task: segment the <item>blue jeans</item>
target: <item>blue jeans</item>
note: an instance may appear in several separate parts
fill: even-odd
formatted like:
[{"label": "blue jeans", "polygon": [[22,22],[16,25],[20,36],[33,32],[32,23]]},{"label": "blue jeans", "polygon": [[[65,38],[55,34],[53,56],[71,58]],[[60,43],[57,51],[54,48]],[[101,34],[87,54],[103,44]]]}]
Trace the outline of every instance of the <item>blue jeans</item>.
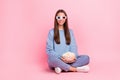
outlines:
[{"label": "blue jeans", "polygon": [[78,56],[76,61],[73,63],[69,64],[62,61],[61,59],[57,58],[50,58],[52,59],[48,58],[48,64],[50,69],[55,69],[53,68],[58,67],[65,71],[69,71],[70,66],[77,67],[79,67],[89,64],[90,60],[89,56],[87,55],[82,55]]}]

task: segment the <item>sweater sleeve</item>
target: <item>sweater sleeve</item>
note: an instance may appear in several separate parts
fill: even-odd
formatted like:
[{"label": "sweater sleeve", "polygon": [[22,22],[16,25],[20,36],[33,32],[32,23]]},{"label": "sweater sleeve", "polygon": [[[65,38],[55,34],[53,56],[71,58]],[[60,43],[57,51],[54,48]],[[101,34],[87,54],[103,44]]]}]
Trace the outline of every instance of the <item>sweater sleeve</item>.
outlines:
[{"label": "sweater sleeve", "polygon": [[78,56],[77,45],[75,39],[74,34],[72,30],[70,30],[71,39],[70,48],[70,52],[71,52],[75,53],[76,57]]},{"label": "sweater sleeve", "polygon": [[54,51],[54,46],[53,48],[54,41],[53,37],[54,38],[52,34],[52,33],[51,29],[48,34],[48,36],[46,44],[46,50],[48,57],[60,58],[60,55]]}]

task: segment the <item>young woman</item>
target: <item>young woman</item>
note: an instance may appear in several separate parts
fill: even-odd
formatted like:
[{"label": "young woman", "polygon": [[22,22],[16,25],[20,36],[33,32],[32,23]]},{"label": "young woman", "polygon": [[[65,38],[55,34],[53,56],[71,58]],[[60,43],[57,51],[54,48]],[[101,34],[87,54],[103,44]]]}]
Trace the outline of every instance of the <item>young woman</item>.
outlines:
[{"label": "young woman", "polygon": [[[78,55],[76,42],[74,36],[74,35],[72,30],[68,28],[68,17],[65,11],[61,9],[60,9],[56,12],[55,16],[54,25],[54,29],[51,29],[48,34],[47,42],[46,47],[46,51],[48,55],[48,64],[50,68],[50,69],[54,69],[56,73],[60,73],[62,71],[67,71],[65,72],[69,71],[76,72],[78,71],[83,72],[88,72],[89,68],[87,64],[89,64],[89,56],[85,55]],[[74,53],[76,57],[75,58],[72,62],[73,63],[66,63],[68,62],[64,57],[63,59],[62,55],[67,52],[71,52]]]}]

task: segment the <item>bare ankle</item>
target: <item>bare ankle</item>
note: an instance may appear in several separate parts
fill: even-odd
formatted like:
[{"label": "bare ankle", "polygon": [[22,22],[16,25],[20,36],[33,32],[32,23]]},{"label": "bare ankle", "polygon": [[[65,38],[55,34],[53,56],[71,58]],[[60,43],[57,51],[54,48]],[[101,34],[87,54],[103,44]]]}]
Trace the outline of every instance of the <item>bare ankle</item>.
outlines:
[{"label": "bare ankle", "polygon": [[73,72],[76,72],[77,70],[77,68],[71,66],[69,70]]}]

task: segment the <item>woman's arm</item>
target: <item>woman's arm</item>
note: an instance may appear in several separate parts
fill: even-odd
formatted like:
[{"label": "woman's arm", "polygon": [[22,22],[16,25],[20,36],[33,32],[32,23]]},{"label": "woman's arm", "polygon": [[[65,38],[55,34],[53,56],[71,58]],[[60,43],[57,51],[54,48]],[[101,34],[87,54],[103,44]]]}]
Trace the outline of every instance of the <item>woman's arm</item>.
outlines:
[{"label": "woman's arm", "polygon": [[54,39],[52,30],[50,30],[48,34],[48,36],[46,46],[46,51],[48,55],[48,57],[51,57],[60,58],[60,55],[54,51],[53,47]]},{"label": "woman's arm", "polygon": [[70,47],[70,52],[76,53],[75,54],[77,58],[78,55],[77,46],[76,42],[73,31],[71,29],[70,31],[71,40]]}]

